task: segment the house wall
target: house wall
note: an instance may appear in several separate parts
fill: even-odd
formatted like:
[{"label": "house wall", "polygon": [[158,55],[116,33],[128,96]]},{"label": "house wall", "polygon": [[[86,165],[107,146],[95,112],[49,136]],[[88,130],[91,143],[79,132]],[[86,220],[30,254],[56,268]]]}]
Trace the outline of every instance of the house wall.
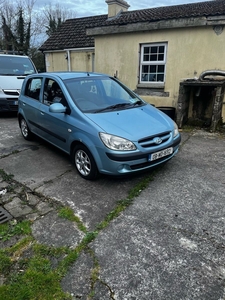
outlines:
[{"label": "house wall", "polygon": [[[96,55],[95,62],[95,68],[97,72],[102,72],[111,75],[116,75],[119,79],[133,90],[137,88],[139,72],[139,60],[140,44],[149,43],[168,42],[166,70],[166,77],[164,91],[167,96],[158,96],[157,92],[150,96],[142,96],[143,99],[158,106],[171,106],[176,107],[179,93],[180,82],[188,78],[198,77],[204,70],[215,69],[225,70],[225,28],[221,34],[216,34],[212,26],[207,27],[197,27],[169,29],[139,33],[125,33],[106,35],[100,35],[95,37],[95,51]],[[223,106],[223,119],[225,119],[225,103]]]},{"label": "house wall", "polygon": [[91,72],[93,67],[92,64],[93,64],[92,60],[92,56],[94,52],[71,52],[70,56],[71,58],[71,71],[86,71]]},{"label": "house wall", "polygon": [[67,70],[67,61],[65,58],[66,52],[64,51],[60,52],[57,52],[45,53],[46,71],[48,72],[52,72],[64,70]]},{"label": "house wall", "polygon": [[[94,51],[75,51],[71,50],[69,51],[63,50],[65,51],[57,52],[45,53],[46,67],[47,72],[62,71],[86,71],[90,72],[94,70],[94,63],[93,59]],[[71,57],[68,57],[68,53],[69,55]]]}]

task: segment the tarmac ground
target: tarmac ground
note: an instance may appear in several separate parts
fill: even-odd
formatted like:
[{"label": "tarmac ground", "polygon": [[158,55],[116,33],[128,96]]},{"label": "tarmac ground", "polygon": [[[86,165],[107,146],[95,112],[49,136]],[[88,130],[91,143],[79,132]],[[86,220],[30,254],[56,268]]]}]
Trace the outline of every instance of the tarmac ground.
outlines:
[{"label": "tarmac ground", "polygon": [[[62,289],[72,295],[73,299],[116,300],[225,300],[225,134],[211,133],[201,129],[181,132],[182,141],[179,153],[163,167],[134,176],[125,178],[115,178],[102,176],[96,181],[86,181],[80,177],[66,155],[52,146],[37,138],[30,142],[24,140],[21,135],[16,117],[0,117],[0,207],[9,213],[9,221],[28,219],[32,221],[32,235],[38,243],[56,248],[64,246],[74,249],[84,240],[85,234],[76,223],[61,218],[58,214],[59,207],[70,207],[89,233],[97,233],[88,246],[88,251],[82,251],[77,259],[69,268],[61,283]],[[131,191],[140,186],[140,188],[128,206],[109,222],[105,227],[98,231],[99,226],[118,206],[121,201],[128,199]],[[0,248],[10,247],[17,241],[15,237],[6,241],[0,240]],[[94,282],[91,274],[96,267],[97,261],[98,271]],[[0,276],[0,285],[4,283],[4,278]],[[151,177],[147,185],[141,184]]]}]

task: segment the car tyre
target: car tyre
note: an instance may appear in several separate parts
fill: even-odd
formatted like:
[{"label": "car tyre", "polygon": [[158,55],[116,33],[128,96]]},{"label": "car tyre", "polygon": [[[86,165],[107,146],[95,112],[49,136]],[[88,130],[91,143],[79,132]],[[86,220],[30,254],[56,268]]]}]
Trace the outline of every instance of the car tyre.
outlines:
[{"label": "car tyre", "polygon": [[26,120],[22,117],[20,119],[20,127],[22,135],[25,138],[23,139],[30,140],[32,139],[32,134],[27,124]]},{"label": "car tyre", "polygon": [[80,144],[78,145],[76,145],[73,150],[73,162],[80,176],[85,179],[89,180],[93,180],[97,178],[99,174],[97,166],[93,157],[90,151],[84,145]]}]

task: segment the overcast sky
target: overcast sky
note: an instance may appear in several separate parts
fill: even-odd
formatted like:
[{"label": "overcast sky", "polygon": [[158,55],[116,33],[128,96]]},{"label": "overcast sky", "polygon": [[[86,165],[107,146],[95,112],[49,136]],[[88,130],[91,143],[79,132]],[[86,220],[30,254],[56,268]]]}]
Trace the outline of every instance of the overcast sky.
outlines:
[{"label": "overcast sky", "polygon": [[[57,3],[64,7],[68,7],[68,9],[74,10],[76,14],[76,17],[82,17],[96,15],[107,14],[108,7],[105,0],[65,0],[61,1],[57,0],[37,0],[36,4],[40,8],[49,4],[53,5]],[[128,11],[156,7],[174,5],[203,2],[208,0],[151,0],[128,0],[126,1],[130,6]]]}]

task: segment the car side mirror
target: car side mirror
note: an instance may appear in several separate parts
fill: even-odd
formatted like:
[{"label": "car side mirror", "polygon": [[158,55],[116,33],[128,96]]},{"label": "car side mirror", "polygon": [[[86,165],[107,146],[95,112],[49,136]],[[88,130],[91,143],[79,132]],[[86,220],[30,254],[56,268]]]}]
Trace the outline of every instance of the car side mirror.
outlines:
[{"label": "car side mirror", "polygon": [[53,113],[66,113],[67,108],[60,103],[54,103],[49,106],[49,111]]}]

